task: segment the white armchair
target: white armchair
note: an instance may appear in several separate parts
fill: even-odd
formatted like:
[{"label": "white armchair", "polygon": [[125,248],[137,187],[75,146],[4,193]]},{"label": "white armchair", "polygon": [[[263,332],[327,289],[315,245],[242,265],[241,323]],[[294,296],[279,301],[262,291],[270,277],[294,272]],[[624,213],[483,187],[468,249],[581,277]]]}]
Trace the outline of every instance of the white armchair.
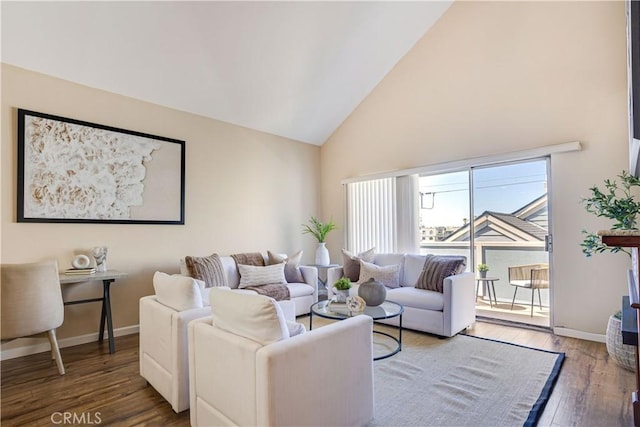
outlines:
[{"label": "white armchair", "polygon": [[[212,307],[212,319],[201,319],[189,323],[189,347],[191,419],[191,426],[235,425],[240,426],[364,426],[373,419],[374,409],[373,382],[372,321],[369,316],[357,316],[289,338],[274,307],[256,300],[267,297],[227,293],[232,298],[245,297],[255,299],[241,304],[250,323],[243,325],[241,319],[230,311]],[[239,302],[235,301],[231,304],[236,308]]]},{"label": "white armchair", "polygon": [[[157,295],[141,297],[139,305],[140,309],[140,375],[150,384],[169,402],[176,414],[189,408],[189,387],[187,339],[187,325],[191,320],[211,316],[211,308],[208,304],[201,308],[193,308],[180,310],[166,305],[160,302]],[[295,304],[291,301],[279,301],[280,306],[287,320],[295,322]]]}]

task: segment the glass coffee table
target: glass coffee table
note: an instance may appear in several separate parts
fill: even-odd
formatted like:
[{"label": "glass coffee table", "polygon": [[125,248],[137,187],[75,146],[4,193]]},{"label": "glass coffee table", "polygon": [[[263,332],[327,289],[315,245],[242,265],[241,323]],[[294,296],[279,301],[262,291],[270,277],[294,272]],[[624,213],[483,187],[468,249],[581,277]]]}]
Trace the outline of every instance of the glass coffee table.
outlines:
[{"label": "glass coffee table", "polygon": [[391,351],[380,356],[374,358],[374,360],[381,360],[393,356],[402,350],[402,315],[404,310],[403,306],[395,302],[386,300],[380,306],[366,306],[364,312],[349,312],[340,308],[340,310],[332,311],[329,300],[322,300],[311,305],[310,310],[309,329],[312,330],[313,326],[313,316],[316,315],[323,318],[338,320],[343,320],[358,315],[363,314],[371,317],[374,321],[379,320],[399,317],[398,334],[398,338],[384,332],[373,330],[373,333],[385,336],[394,341],[396,345]]}]

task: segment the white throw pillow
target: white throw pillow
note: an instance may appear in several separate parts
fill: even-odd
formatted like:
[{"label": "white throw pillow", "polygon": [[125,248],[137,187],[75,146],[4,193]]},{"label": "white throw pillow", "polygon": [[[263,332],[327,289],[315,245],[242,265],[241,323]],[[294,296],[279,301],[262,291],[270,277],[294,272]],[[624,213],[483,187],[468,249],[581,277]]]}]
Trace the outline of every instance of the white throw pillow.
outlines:
[{"label": "white throw pillow", "polygon": [[226,331],[252,340],[265,345],[290,337],[286,320],[279,304],[272,298],[261,295],[235,292],[219,288],[212,288],[210,292],[210,302],[212,310],[212,317],[214,325]]},{"label": "white throw pillow", "polygon": [[385,286],[391,288],[396,288],[400,286],[399,280],[400,272],[400,265],[396,265],[380,266],[360,260],[361,267],[360,270],[360,278],[358,283],[363,283],[372,278],[380,282]]},{"label": "white throw pillow", "polygon": [[200,287],[196,281],[190,277],[179,275],[169,275],[165,273],[157,271],[153,277],[153,284],[158,301],[163,304],[178,311],[182,311],[195,308],[202,308],[203,304]]},{"label": "white throw pillow", "polygon": [[267,266],[255,266],[238,264],[238,268],[240,275],[240,279],[239,288],[244,288],[248,286],[255,286],[278,283],[285,284],[287,283],[284,273],[285,263],[276,264]]},{"label": "white throw pillow", "polygon": [[[203,307],[207,307],[210,306],[210,290],[213,288],[207,288],[205,282],[197,279],[194,279],[198,284],[200,288],[200,291],[202,299]],[[219,288],[229,290],[232,288],[228,287],[220,286]]]},{"label": "white throw pillow", "polygon": [[290,337],[293,337],[302,334],[306,332],[306,328],[304,324],[298,323],[296,322],[286,321],[286,323],[289,333]]}]

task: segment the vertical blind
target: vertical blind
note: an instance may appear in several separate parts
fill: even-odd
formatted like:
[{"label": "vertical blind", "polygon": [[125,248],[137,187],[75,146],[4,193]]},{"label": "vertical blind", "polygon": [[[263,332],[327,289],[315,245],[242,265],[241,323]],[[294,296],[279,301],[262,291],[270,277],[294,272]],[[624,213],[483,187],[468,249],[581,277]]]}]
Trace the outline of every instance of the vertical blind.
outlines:
[{"label": "vertical blind", "polygon": [[347,248],[354,253],[361,252],[374,247],[378,253],[404,252],[413,253],[418,252],[418,175],[394,177],[355,182],[346,184],[347,202]]}]

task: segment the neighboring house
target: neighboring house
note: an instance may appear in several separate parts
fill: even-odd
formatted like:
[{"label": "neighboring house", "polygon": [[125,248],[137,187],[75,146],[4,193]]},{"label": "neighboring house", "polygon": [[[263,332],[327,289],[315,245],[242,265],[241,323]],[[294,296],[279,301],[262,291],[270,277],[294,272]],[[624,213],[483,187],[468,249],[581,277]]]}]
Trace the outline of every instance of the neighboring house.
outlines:
[{"label": "neighboring house", "polygon": [[[475,240],[496,242],[509,241],[543,241],[548,233],[547,195],[545,194],[510,214],[490,211],[485,211],[474,219]],[[442,240],[448,242],[470,240],[470,224],[466,224]]]}]

